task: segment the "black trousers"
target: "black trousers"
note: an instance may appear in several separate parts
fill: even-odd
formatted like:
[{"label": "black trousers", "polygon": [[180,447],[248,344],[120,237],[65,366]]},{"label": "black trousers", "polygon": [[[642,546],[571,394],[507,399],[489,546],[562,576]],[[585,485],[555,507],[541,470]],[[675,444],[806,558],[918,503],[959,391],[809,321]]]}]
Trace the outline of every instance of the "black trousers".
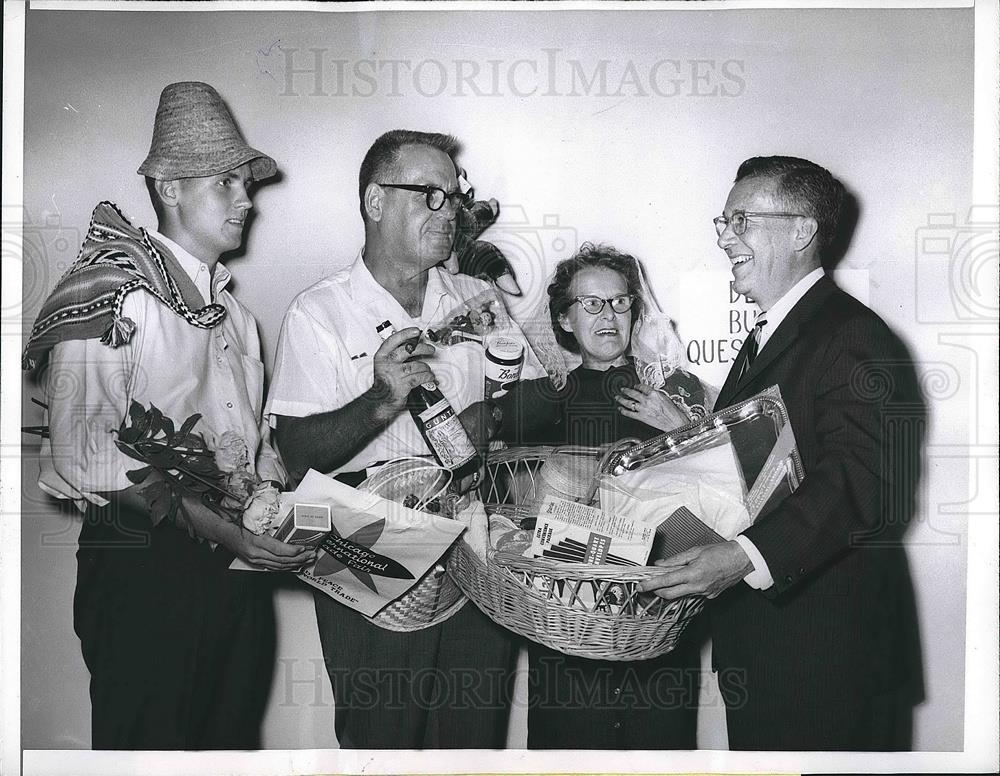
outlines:
[{"label": "black trousers", "polygon": [[260,726],[271,683],[275,644],[275,631],[271,579],[264,573],[228,571],[233,556],[222,548],[214,551],[167,521],[152,529],[148,515],[112,506],[88,509],[79,539],[77,584],[74,601],[74,624],[91,677],[92,748],[137,750],[258,749]]},{"label": "black trousers", "polygon": [[335,730],[341,748],[396,749],[500,749],[505,745],[512,691],[513,657],[511,634],[491,621],[470,602],[444,623],[409,633],[384,630],[322,592],[313,591],[322,648],[335,699]]},{"label": "black trousers", "polygon": [[529,673],[528,749],[666,750],[695,748],[698,698],[701,679],[700,664],[700,643],[694,634],[685,634],[671,653],[651,660],[630,662],[592,660],[569,656],[534,643],[528,645]]},{"label": "black trousers", "polygon": [[813,698],[778,698],[769,693],[748,694],[734,704],[727,704],[727,724],[730,750],[800,751],[912,751],[912,701],[903,691],[890,691],[878,695],[845,701],[826,701],[819,703]]}]

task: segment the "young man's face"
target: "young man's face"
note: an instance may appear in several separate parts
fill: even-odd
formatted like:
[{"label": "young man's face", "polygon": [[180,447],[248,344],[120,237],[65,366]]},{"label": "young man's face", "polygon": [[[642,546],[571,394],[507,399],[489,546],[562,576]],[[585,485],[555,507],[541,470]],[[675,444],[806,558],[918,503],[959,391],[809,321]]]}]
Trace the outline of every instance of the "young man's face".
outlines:
[{"label": "young man's face", "polygon": [[241,244],[247,215],[252,206],[250,190],[254,181],[248,163],[227,172],[206,177],[180,179],[177,183],[177,222],[180,232],[178,242],[196,257],[204,261],[215,261],[223,253],[237,249]]}]

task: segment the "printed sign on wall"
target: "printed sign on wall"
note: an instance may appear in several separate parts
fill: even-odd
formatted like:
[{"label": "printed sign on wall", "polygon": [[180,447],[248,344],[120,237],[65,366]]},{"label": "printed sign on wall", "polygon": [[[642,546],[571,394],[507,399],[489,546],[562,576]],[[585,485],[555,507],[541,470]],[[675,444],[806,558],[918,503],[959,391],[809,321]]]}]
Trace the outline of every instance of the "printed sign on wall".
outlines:
[{"label": "printed sign on wall", "polygon": [[[733,289],[733,278],[728,270],[687,272],[680,278],[673,296],[677,300],[668,311],[676,323],[692,370],[703,380],[718,388],[722,385],[747,336],[753,329],[759,307]],[[865,269],[841,269],[833,273],[834,280],[843,289],[862,302],[868,305],[869,295],[869,271]]]}]

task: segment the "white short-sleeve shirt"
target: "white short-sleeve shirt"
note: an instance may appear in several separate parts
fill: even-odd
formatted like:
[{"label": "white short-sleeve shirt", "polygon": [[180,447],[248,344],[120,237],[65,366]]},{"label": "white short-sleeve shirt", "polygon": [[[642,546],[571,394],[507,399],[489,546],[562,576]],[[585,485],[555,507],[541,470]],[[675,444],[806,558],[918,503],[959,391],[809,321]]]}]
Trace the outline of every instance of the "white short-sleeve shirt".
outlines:
[{"label": "white short-sleeve shirt", "polygon": [[[491,288],[484,281],[434,268],[430,269],[421,316],[414,318],[372,276],[359,254],[350,267],[321,280],[298,295],[292,302],[283,320],[265,414],[273,428],[277,415],[300,417],[339,409],[369,390],[373,384],[373,356],[383,341],[375,329],[387,319],[397,331],[410,327],[424,328],[440,320],[464,301]],[[480,343],[468,342],[439,348],[427,359],[441,390],[457,412],[484,398],[484,349]],[[333,472],[362,470],[372,465],[406,455],[430,455],[410,413],[403,411],[373,441]],[[521,379],[531,379],[545,374],[525,340],[525,361]],[[511,322],[516,337],[524,338],[519,329]]]}]

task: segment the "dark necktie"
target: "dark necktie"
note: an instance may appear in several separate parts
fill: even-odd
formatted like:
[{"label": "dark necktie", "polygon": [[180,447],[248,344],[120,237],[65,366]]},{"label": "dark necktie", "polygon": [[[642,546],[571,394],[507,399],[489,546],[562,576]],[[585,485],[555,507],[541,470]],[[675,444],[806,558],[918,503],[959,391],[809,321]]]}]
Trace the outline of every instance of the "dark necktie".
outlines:
[{"label": "dark necktie", "polygon": [[760,312],[757,316],[754,328],[750,335],[750,339],[739,375],[738,381],[743,379],[752,365],[758,353],[760,345],[760,340],[762,336],[762,329],[767,323],[765,312]]}]

